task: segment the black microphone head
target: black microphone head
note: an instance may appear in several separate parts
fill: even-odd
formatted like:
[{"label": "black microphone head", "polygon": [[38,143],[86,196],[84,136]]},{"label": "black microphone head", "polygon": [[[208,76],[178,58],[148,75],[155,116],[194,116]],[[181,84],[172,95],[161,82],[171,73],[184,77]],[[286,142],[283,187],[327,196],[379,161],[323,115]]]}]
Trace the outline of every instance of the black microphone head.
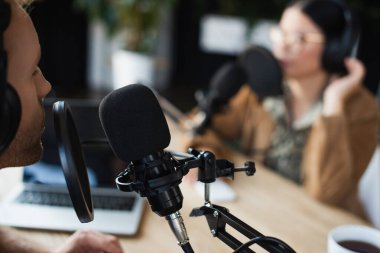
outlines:
[{"label": "black microphone head", "polygon": [[246,74],[247,80],[252,89],[260,98],[264,98],[268,96],[273,96],[282,94],[282,80],[283,76],[282,71],[280,65],[271,52],[267,49],[263,47],[254,45],[243,52],[240,56],[238,60],[239,64]]},{"label": "black microphone head", "polygon": [[246,81],[246,77],[244,72],[240,65],[235,62],[228,62],[220,67],[215,73],[211,79],[208,93],[200,98],[200,96],[196,97],[198,99],[198,103],[204,112],[209,113],[216,113],[222,110],[223,106],[228,102],[230,98],[234,96]]},{"label": "black microphone head", "polygon": [[216,94],[218,98],[227,100],[234,96],[241,87],[246,80],[246,76],[243,70],[240,65],[235,62],[228,62],[221,67],[214,75],[211,80],[210,85],[210,91]]},{"label": "black microphone head", "polygon": [[159,104],[153,92],[146,86],[139,84],[133,84],[113,91],[103,98],[100,104],[99,111],[100,119],[104,130],[112,148],[117,157],[125,162],[129,162],[141,159],[145,156],[161,151],[169,145],[170,141],[170,132],[165,117]]}]

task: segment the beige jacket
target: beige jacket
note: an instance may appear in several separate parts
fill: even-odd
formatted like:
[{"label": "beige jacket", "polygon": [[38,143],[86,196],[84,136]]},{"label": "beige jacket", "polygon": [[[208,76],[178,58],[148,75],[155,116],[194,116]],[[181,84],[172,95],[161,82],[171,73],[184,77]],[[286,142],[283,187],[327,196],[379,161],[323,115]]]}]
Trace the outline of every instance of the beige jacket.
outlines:
[{"label": "beige jacket", "polygon": [[[376,146],[376,137],[380,120],[380,113],[375,99],[366,89],[362,88],[348,99],[345,105],[345,114],[332,117],[318,116],[313,124],[304,149],[301,171],[305,190],[316,199],[326,203],[344,208],[364,217],[362,209],[357,197],[358,182],[367,166]],[[187,146],[214,152],[218,158],[232,159],[231,145],[225,143],[234,142],[233,147],[257,162],[263,161],[265,150],[270,146],[271,136],[275,126],[270,114],[266,111],[255,95],[248,86],[244,86],[232,100],[226,112],[214,116],[211,129],[201,136],[194,137]]]}]

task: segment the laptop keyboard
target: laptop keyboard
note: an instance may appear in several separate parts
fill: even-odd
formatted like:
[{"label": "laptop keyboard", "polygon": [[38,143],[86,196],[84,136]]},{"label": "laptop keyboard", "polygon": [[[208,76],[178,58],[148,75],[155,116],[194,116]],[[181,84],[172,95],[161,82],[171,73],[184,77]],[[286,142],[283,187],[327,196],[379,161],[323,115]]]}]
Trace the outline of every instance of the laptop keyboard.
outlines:
[{"label": "laptop keyboard", "polygon": [[[30,204],[47,205],[51,206],[72,207],[72,202],[68,193],[57,193],[45,192],[30,190],[25,190],[16,198],[16,202],[21,203]],[[112,196],[96,195],[92,197],[93,205],[94,209],[117,210],[123,210],[130,211],[132,208],[136,199],[136,196]]]}]

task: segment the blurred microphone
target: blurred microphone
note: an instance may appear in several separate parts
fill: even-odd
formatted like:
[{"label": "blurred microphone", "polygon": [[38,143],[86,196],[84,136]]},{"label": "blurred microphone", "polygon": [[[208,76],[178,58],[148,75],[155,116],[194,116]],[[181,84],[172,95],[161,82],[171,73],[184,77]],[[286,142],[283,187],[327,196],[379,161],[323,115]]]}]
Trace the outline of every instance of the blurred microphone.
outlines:
[{"label": "blurred microphone", "polygon": [[254,45],[246,50],[239,56],[237,61],[245,73],[246,79],[252,89],[261,100],[269,96],[275,96],[283,94],[282,87],[282,82],[283,76],[281,67],[277,60],[271,52],[267,49],[263,47]]},{"label": "blurred microphone", "polygon": [[[191,248],[184,224],[179,211],[182,207],[183,197],[179,187],[182,178],[175,166],[176,164],[170,153],[163,151],[170,143],[170,133],[166,120],[159,104],[155,96],[151,90],[145,86],[138,84],[132,84],[116,90],[107,95],[100,103],[99,112],[101,122],[112,149],[118,158],[128,163],[128,168],[117,179],[117,184],[120,190],[125,191],[136,191],[143,197],[147,197],[152,210],[160,216],[165,216],[180,245],[185,252],[194,252]],[[119,181],[126,178],[129,179],[125,182]]]},{"label": "blurred microphone", "polygon": [[209,92],[205,95],[199,92],[196,93],[196,99],[200,108],[200,112],[195,117],[195,125],[194,129],[196,133],[201,133],[210,126],[212,118],[216,113],[222,113],[229,101],[239,90],[243,84],[249,84],[251,88],[255,93],[259,99],[263,99],[269,96],[274,96],[282,94],[282,71],[278,62],[269,50],[263,47],[255,45],[249,48],[242,53],[235,62],[230,62],[222,66],[215,74],[212,78],[210,83]]},{"label": "blurred microphone", "polygon": [[198,125],[194,128],[195,132],[200,133],[206,129],[211,123],[212,116],[217,113],[221,112],[230,99],[232,97],[236,94],[243,84],[246,83],[246,76],[243,70],[240,65],[235,62],[230,62],[225,64],[215,73],[210,82],[209,91],[206,96],[203,92],[197,91],[195,95],[198,104],[200,108],[200,112],[197,116]]}]

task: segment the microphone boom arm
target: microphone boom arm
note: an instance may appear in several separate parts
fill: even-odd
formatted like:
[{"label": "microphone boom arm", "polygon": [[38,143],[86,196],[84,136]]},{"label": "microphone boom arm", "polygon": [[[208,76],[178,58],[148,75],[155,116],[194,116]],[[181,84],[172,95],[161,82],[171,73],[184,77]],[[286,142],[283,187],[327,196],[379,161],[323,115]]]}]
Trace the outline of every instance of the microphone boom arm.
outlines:
[{"label": "microphone boom arm", "polygon": [[[163,176],[150,179],[140,178],[134,174],[145,164],[135,165],[129,164],[125,171],[119,174],[115,181],[119,190],[129,192],[134,191],[139,193],[143,197],[148,196],[157,189],[161,187],[174,186],[178,187],[184,175],[188,173],[190,169],[198,168],[198,181],[205,183],[205,204],[201,207],[192,209],[190,216],[193,217],[205,216],[209,226],[212,235],[218,238],[237,252],[246,252],[248,253],[255,252],[248,248],[251,244],[256,243],[269,252],[278,253],[296,253],[292,248],[282,241],[276,238],[265,236],[248,225],[230,213],[226,207],[211,204],[209,197],[209,184],[215,181],[217,177],[227,177],[234,179],[234,172],[245,172],[247,176],[252,176],[256,171],[254,162],[245,162],[244,168],[235,168],[233,163],[228,160],[222,159],[215,159],[215,155],[208,151],[200,152],[194,149],[189,149],[188,153],[193,156],[181,159],[175,159],[173,155],[169,152],[164,152],[160,155],[166,166],[172,168],[172,172]],[[166,216],[177,239],[179,244],[187,245],[188,239],[185,228],[177,228],[184,224],[178,212]],[[242,243],[224,229],[227,224],[251,240],[246,243]],[[156,212],[160,215],[163,213]]]},{"label": "microphone boom arm", "polygon": [[[265,236],[242,221],[228,211],[228,209],[222,206],[214,205],[207,201],[204,206],[198,208],[194,208],[190,214],[191,217],[205,216],[211,232],[211,234],[219,239],[237,252],[241,252],[250,253],[255,252],[248,248],[249,244],[245,245],[225,230],[227,224],[228,225],[249,239],[258,239],[267,238]],[[273,237],[269,244],[266,240],[257,240],[257,244],[269,252],[276,253],[294,253],[296,252],[287,245],[287,244],[280,240]]]},{"label": "microphone boom arm", "polygon": [[245,252],[249,253],[254,252],[241,242],[229,233],[227,232],[225,228],[227,224],[248,238],[257,240],[257,244],[269,252],[278,253],[292,253],[296,252],[292,248],[282,241],[275,238],[270,238],[273,240],[264,240],[264,238],[268,238],[233,215],[225,207],[212,204],[209,199],[209,183],[214,182],[217,177],[228,177],[234,180],[234,173],[244,171],[247,176],[252,176],[256,171],[254,162],[246,162],[244,168],[235,168],[233,163],[227,160],[221,159],[216,160],[214,155],[209,151],[201,152],[191,148],[188,152],[194,155],[197,159],[190,159],[184,163],[184,167],[199,167],[198,180],[205,183],[205,202],[204,206],[198,208],[194,208],[190,214],[191,217],[205,216],[211,232],[213,236],[218,238],[236,251]]}]

